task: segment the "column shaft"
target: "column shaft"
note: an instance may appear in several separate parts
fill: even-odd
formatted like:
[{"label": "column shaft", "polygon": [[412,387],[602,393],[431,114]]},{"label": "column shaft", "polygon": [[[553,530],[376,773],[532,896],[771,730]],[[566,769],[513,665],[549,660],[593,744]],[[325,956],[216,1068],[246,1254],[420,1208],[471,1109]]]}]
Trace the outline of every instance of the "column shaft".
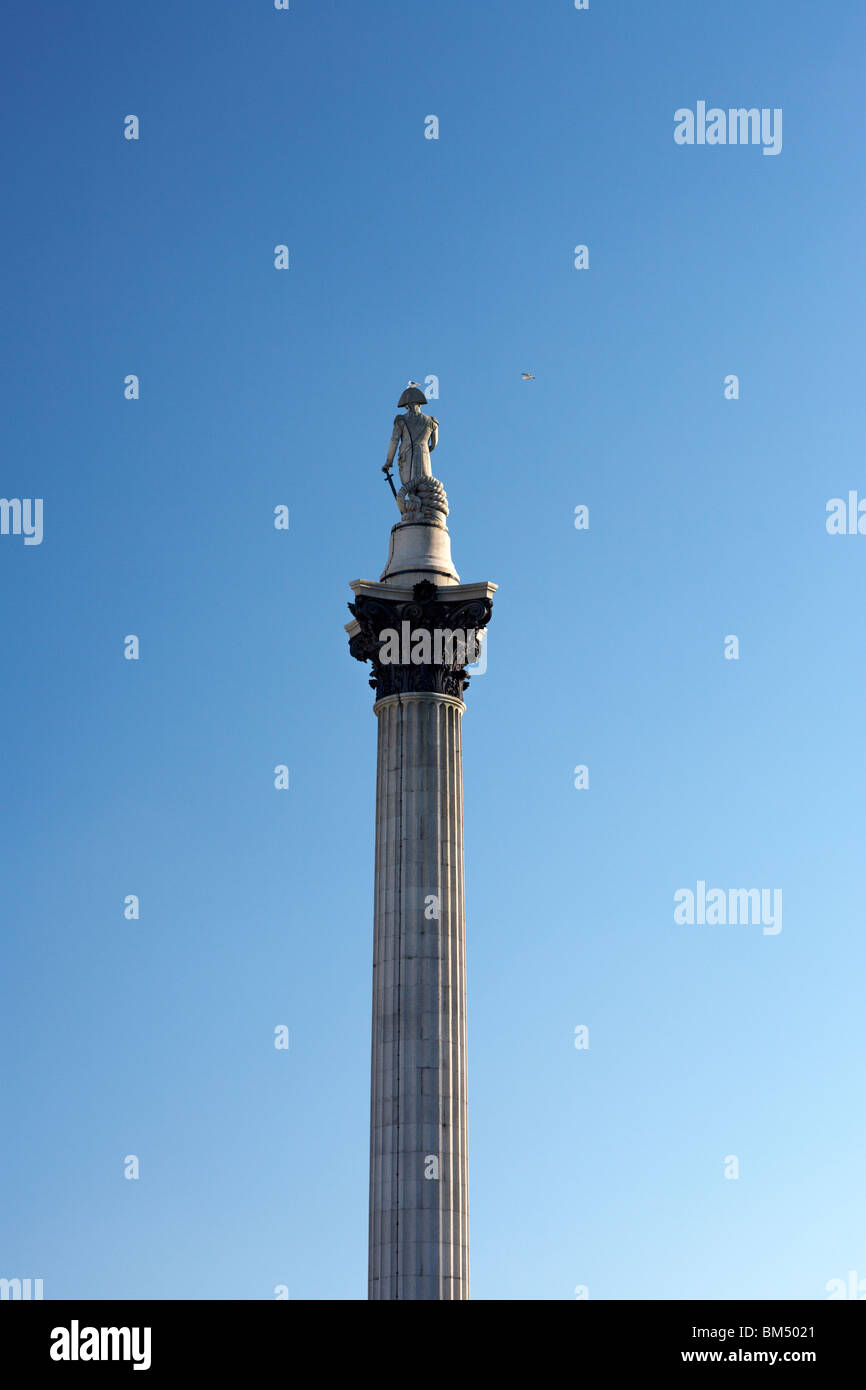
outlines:
[{"label": "column shaft", "polygon": [[389,695],[377,702],[378,732],[371,1107],[369,1299],[468,1299],[469,1295],[466,1004],[461,721],[465,705],[453,696],[424,692]]}]

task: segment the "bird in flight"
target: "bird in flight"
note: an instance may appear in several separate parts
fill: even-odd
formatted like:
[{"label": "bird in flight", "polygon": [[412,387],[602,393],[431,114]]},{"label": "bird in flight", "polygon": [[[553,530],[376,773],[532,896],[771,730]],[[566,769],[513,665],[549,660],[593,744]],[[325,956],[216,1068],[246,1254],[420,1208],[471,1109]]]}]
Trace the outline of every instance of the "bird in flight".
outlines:
[{"label": "bird in flight", "polygon": [[522,380],[526,381],[535,379],[534,375],[524,372],[522,375]]}]

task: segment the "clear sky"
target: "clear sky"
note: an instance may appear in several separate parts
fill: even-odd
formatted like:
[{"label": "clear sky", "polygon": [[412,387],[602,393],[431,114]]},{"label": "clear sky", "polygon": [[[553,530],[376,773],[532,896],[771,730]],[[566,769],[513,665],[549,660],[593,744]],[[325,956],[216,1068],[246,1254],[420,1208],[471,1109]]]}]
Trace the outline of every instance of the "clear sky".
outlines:
[{"label": "clear sky", "polygon": [[[4,497],[44,499],[43,543],[0,535],[3,630],[3,1114],[0,1276],[43,1277],[45,1297],[273,1298],[364,1299],[366,1282],[375,721],[366,673],[347,653],[349,580],[379,577],[396,511],[380,473],[398,395],[409,379],[439,378],[437,474],[448,488],[453,555],[463,580],[498,582],[486,673],[472,682],[464,724],[468,903],[472,1290],[479,1299],[656,1298],[824,1297],[828,1279],[866,1275],[864,574],[866,537],[827,534],[826,502],[865,489],[863,363],[864,12],[859,0],[620,3],[529,0],[290,0],[67,4],[52,1],[7,12],[3,45]],[[783,109],[783,150],[674,143],[674,111],[697,105]],[[674,923],[674,893],[697,886],[782,889],[783,930]],[[124,919],[125,895],[140,896],[140,919]],[[277,505],[291,508],[288,532],[272,527]],[[123,398],[127,375],[140,377],[140,400]],[[140,638],[140,660],[123,659],[128,634]],[[290,767],[290,790],[273,788],[279,763]]]}]

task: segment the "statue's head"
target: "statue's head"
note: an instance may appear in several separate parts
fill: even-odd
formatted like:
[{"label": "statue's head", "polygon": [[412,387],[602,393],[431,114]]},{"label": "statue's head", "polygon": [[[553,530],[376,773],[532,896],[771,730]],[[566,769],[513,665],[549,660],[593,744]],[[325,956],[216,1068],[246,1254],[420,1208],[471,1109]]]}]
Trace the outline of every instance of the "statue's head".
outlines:
[{"label": "statue's head", "polygon": [[398,402],[398,408],[404,408],[413,405],[421,406],[428,404],[426,396],[416,383],[410,383],[406,390],[403,391]]}]

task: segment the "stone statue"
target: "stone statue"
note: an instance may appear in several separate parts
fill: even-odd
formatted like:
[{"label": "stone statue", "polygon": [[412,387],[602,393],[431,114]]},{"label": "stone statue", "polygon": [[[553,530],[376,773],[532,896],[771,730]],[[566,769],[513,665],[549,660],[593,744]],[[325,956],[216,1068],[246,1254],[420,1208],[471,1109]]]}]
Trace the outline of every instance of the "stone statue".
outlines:
[{"label": "stone statue", "polygon": [[402,486],[395,495],[403,521],[427,521],[442,525],[449,510],[444,487],[432,474],[430,454],[438,442],[438,420],[421,412],[421,406],[427,404],[426,396],[415,382],[411,382],[398,401],[398,408],[405,408],[406,413],[396,416],[383,471],[391,483],[390,473],[398,447],[397,463]]}]

